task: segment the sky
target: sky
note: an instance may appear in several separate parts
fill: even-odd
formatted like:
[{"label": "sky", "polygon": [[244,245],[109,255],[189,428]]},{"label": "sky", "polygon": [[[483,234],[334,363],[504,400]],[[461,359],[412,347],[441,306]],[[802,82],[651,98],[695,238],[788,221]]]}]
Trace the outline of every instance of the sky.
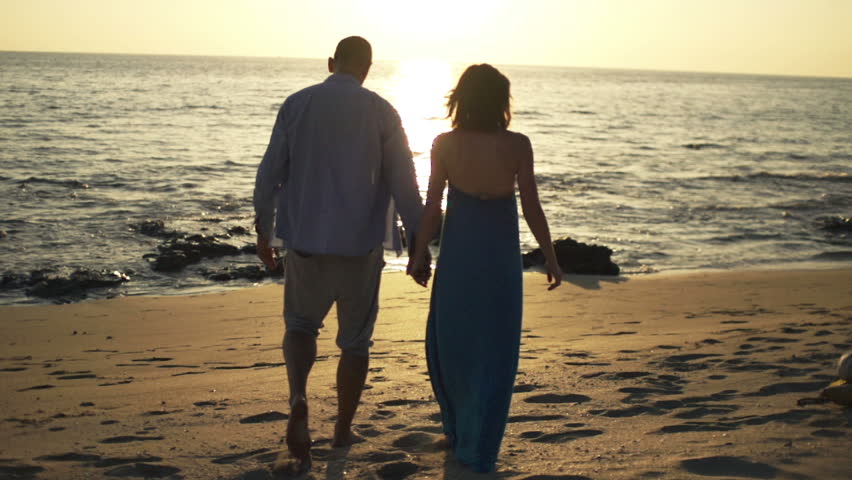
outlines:
[{"label": "sky", "polygon": [[361,35],[372,42],[375,60],[431,59],[449,62],[588,67],[852,77],[852,0],[359,0],[0,0],[0,51],[31,51],[325,58],[331,54],[338,40],[348,35]]}]

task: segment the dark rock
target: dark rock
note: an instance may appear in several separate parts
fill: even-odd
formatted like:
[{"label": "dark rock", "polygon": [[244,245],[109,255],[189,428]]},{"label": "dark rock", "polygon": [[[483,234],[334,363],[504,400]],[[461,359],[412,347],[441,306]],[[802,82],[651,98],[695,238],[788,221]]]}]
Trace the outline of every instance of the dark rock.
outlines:
[{"label": "dark rock", "polygon": [[158,246],[160,254],[154,256],[152,268],[157,271],[178,271],[191,264],[197,263],[204,258],[217,258],[232,255],[237,255],[241,253],[240,249],[236,246],[221,242],[218,237],[195,234],[193,235],[182,235],[171,239],[164,244]]},{"label": "dark rock", "polygon": [[207,279],[215,281],[228,281],[242,279],[257,281],[271,277],[279,277],[283,276],[282,262],[279,262],[279,268],[273,271],[267,269],[261,265],[250,265],[238,267],[227,267],[217,270],[203,270],[202,273]]},{"label": "dark rock", "polygon": [[230,235],[247,235],[250,233],[248,229],[242,226],[235,226],[227,229],[227,233]]},{"label": "dark rock", "polygon": [[69,274],[58,272],[41,270],[32,272],[29,278],[23,286],[30,287],[27,291],[28,295],[44,298],[52,298],[68,296],[77,296],[84,295],[86,290],[94,288],[113,287],[130,280],[129,276],[119,271],[101,270],[93,270],[82,268],[73,271]]},{"label": "dark rock", "polygon": [[154,237],[172,237],[177,235],[176,231],[166,230],[164,222],[161,220],[147,220],[137,224],[130,224],[129,227],[141,234]]},{"label": "dark rock", "polygon": [[155,259],[152,266],[153,270],[158,271],[164,271],[168,272],[181,270],[186,266],[200,261],[200,256],[188,256],[184,251],[177,251],[175,252],[167,252],[154,257]]},{"label": "dark rock", "polygon": [[819,217],[817,220],[821,229],[831,232],[839,233],[840,232],[852,232],[852,217]]},{"label": "dark rock", "polygon": [[[577,274],[604,275],[618,275],[620,271],[619,267],[611,261],[612,250],[604,246],[584,244],[569,238],[565,238],[554,241],[554,247],[558,262],[564,273]],[[523,268],[545,264],[544,253],[538,248],[523,255]]]}]

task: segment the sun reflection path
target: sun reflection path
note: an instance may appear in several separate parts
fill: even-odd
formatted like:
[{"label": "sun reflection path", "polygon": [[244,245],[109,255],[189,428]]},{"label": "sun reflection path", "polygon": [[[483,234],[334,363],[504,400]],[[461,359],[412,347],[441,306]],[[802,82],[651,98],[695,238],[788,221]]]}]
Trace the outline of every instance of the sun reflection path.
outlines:
[{"label": "sun reflection path", "polygon": [[413,153],[418,182],[421,190],[424,195],[430,172],[430,150],[433,139],[439,134],[450,129],[450,124],[446,118],[446,95],[453,86],[453,69],[449,63],[436,60],[407,60],[399,63],[398,70],[391,80],[388,97],[399,113]]}]

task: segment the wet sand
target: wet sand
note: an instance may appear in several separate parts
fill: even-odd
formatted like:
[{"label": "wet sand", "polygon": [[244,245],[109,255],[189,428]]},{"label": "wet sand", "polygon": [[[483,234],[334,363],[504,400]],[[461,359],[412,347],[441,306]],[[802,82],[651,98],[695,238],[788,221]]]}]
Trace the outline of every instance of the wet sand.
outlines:
[{"label": "wet sand", "polygon": [[[621,278],[567,276],[562,288],[548,293],[543,274],[525,273],[525,310],[522,354],[511,414],[496,475],[472,475],[433,445],[441,430],[426,371],[423,341],[429,294],[401,274],[385,274],[368,384],[355,424],[365,442],[345,449],[331,449],[330,442],[335,412],[336,324],[333,311],[319,340],[319,356],[309,384],[314,465],[307,478],[404,478],[631,479],[739,478],[818,479],[845,478],[852,469],[852,412],[834,404],[797,406],[797,399],[815,397],[834,377],[834,364],[843,352],[852,350],[852,270],[818,271],[714,272]],[[286,456],[283,440],[287,420],[285,371],[281,351],[281,286],[272,285],[224,293],[181,297],[132,297],[57,306],[3,307],[0,311],[0,376],[3,386],[0,396],[0,478],[122,478],[253,479],[275,478],[269,467]]]}]

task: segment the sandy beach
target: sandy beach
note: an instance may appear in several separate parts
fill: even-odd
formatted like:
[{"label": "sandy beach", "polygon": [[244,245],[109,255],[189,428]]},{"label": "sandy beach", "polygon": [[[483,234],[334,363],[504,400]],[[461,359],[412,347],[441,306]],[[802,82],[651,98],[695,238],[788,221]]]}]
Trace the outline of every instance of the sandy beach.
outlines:
[{"label": "sandy beach", "polygon": [[[543,274],[525,273],[525,308],[522,353],[511,414],[495,479],[678,479],[693,478],[842,479],[852,472],[851,410],[832,404],[796,406],[799,399],[815,397],[834,377],[837,358],[852,347],[852,270],[820,271],[737,271],[622,277],[567,276],[562,288],[548,293]],[[280,349],[282,294],[279,284],[260,287],[200,296],[130,297],[54,306],[3,307],[0,311],[0,363],[2,426],[0,433],[0,478],[108,478],[271,479],[270,466],[286,453],[282,439],[287,419],[285,370]],[[423,341],[429,294],[402,274],[385,274],[368,384],[354,429],[367,440],[344,450],[329,447],[335,407],[336,321],[332,311],[319,342],[319,355],[309,386],[314,464],[308,479],[359,478],[476,478],[431,445],[439,438],[440,426],[426,371]]]}]

